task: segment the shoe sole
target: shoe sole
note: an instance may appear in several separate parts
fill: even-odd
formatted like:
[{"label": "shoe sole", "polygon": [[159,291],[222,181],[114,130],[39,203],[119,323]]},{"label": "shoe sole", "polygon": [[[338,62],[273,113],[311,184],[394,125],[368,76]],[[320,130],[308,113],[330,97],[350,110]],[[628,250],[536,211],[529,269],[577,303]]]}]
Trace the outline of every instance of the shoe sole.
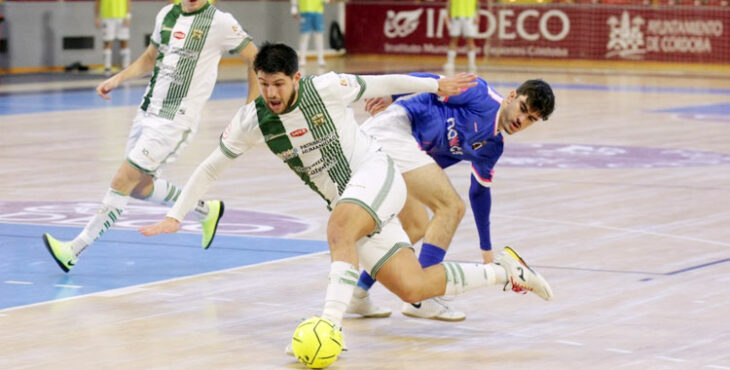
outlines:
[{"label": "shoe sole", "polygon": [[46,247],[46,248],[60,268],[66,273],[70,271],[55,255],[48,239],[48,235],[44,233],[43,238],[43,240]]},{"label": "shoe sole", "polygon": [[442,321],[449,322],[455,322],[464,321],[466,317],[458,318],[445,318],[439,317],[437,316],[428,318],[408,313],[404,312],[401,313],[405,316],[407,316],[413,318],[422,319],[426,319]]},{"label": "shoe sole", "polygon": [[385,313],[374,314],[368,315],[361,315],[361,317],[366,318],[386,318],[391,316],[392,312],[387,312]]},{"label": "shoe sole", "polygon": [[206,250],[210,247],[210,246],[214,240],[216,233],[217,235],[217,230],[220,220],[223,216],[225,208],[224,206],[224,202],[222,200],[220,203],[220,211],[214,227],[213,234],[213,235],[207,245],[202,248]]}]

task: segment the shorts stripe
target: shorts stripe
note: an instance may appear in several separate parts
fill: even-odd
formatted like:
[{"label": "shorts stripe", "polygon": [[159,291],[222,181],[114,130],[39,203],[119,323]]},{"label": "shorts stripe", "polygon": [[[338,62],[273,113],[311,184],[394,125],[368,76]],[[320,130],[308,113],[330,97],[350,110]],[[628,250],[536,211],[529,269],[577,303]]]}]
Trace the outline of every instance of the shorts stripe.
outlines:
[{"label": "shorts stripe", "polygon": [[375,264],[370,272],[370,274],[373,279],[377,279],[377,274],[382,266],[393,256],[402,248],[408,248],[412,247],[411,244],[404,242],[399,242],[394,245],[379,261]]}]

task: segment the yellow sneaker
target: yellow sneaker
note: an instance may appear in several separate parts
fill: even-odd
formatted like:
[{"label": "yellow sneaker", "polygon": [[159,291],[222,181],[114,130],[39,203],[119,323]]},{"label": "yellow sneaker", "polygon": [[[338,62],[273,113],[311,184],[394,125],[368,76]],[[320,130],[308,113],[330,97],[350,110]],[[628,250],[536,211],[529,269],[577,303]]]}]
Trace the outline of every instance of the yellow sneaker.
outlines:
[{"label": "yellow sneaker", "polygon": [[65,272],[69,272],[71,268],[73,268],[78,259],[73,253],[70,242],[66,242],[60,241],[54,238],[48,233],[43,233],[43,239],[47,249],[61,269]]},{"label": "yellow sneaker", "polygon": [[212,242],[215,236],[219,222],[224,213],[224,203],[219,200],[211,200],[205,202],[208,207],[208,216],[201,221],[202,229],[202,249],[208,249]]}]

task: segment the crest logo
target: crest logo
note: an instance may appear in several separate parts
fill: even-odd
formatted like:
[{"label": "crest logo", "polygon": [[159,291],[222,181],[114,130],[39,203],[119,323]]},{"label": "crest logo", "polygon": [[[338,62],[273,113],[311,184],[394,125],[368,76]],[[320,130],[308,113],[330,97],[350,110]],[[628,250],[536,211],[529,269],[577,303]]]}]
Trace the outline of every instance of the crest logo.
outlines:
[{"label": "crest logo", "polygon": [[203,35],[203,31],[198,29],[194,29],[192,35],[194,40],[199,40],[201,39]]},{"label": "crest logo", "polygon": [[319,113],[311,117],[311,121],[316,125],[323,125],[321,124],[325,123],[326,119],[323,113]]},{"label": "crest logo", "polygon": [[387,10],[387,17],[384,24],[384,33],[386,37],[391,38],[407,36],[415,31],[419,24],[419,19],[423,11],[423,8],[417,10],[396,12],[392,10]]},{"label": "crest logo", "polygon": [[646,53],[644,35],[642,28],[646,21],[640,16],[631,18],[628,12],[624,11],[621,16],[620,20],[615,15],[608,18],[607,23],[610,28],[609,39],[606,47],[608,51],[605,56],[608,58],[618,56],[618,57],[628,59],[642,59],[644,54]]}]

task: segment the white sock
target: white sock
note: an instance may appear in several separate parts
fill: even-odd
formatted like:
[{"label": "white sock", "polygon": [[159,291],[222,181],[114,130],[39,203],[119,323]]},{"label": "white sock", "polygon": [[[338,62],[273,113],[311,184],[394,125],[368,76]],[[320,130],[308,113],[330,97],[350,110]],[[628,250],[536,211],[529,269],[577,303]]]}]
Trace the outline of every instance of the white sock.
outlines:
[{"label": "white sock", "polygon": [[505,270],[502,266],[492,263],[488,264],[443,262],[444,267],[446,271],[446,287],[445,296],[454,296],[480,287],[492,285],[504,285],[507,280],[507,275]]},{"label": "white sock", "polygon": [[[182,191],[182,188],[162,178],[155,178],[153,181],[153,189],[149,196],[144,200],[157,204],[169,207],[172,207]],[[194,209],[194,213],[199,220],[203,220],[208,214],[208,208],[206,203],[202,201],[198,201],[196,208]]]},{"label": "white sock", "polygon": [[364,298],[368,296],[369,294],[367,290],[365,290],[359,286],[356,286],[353,292],[353,296],[357,298]]},{"label": "white sock", "polygon": [[318,60],[318,64],[323,64],[325,63],[324,56],[324,49],[323,34],[321,33],[315,33],[314,36],[314,41],[316,48]]},{"label": "white sock", "polygon": [[351,300],[359,277],[356,269],[349,263],[341,261],[333,261],[331,265],[329,276],[329,281],[327,289],[325,303],[322,317],[331,321],[339,328],[342,324],[342,320],[346,310]]},{"label": "white sock", "polygon": [[300,43],[299,47],[300,59],[300,65],[302,65],[306,63],[307,50],[309,39],[310,34],[309,33],[305,33],[300,35]]},{"label": "white sock", "polygon": [[456,55],[456,50],[448,50],[447,55],[447,63],[450,64],[454,64],[454,62]]},{"label": "white sock", "polygon": [[110,49],[104,49],[103,53],[104,61],[104,65],[105,69],[109,69],[111,68],[112,56],[112,50]]},{"label": "white sock", "polygon": [[130,52],[129,48],[125,48],[120,50],[120,54],[122,58],[122,66],[123,68],[127,68],[130,64]]},{"label": "white sock", "polygon": [[129,196],[120,193],[110,188],[107,192],[98,211],[87,224],[83,230],[72,242],[71,246],[76,257],[87,247],[97,239],[114,224],[121,215],[129,200]]},{"label": "white sock", "polygon": [[476,50],[471,50],[467,52],[468,58],[469,67],[470,66],[474,66],[477,64],[475,63],[476,57]]}]

